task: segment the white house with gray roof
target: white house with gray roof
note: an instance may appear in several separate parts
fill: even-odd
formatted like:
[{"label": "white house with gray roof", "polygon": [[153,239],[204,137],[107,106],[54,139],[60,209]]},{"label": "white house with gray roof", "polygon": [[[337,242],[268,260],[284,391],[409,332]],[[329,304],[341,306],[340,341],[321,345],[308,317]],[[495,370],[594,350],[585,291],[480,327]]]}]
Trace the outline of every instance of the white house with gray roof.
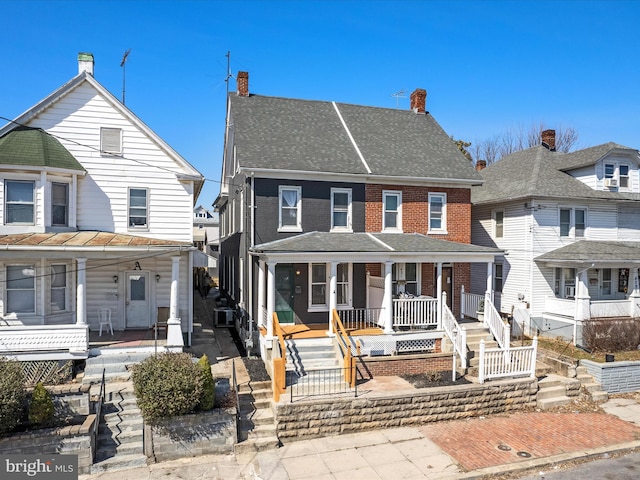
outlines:
[{"label": "white house with gray roof", "polygon": [[[608,143],[568,153],[555,152],[555,134],[553,130],[543,131],[543,144],[508,156],[480,171],[485,182],[472,191],[473,211],[472,238],[474,244],[495,247],[504,251],[494,265],[493,285],[496,306],[506,314],[514,314],[516,323],[528,333],[541,332],[550,335],[567,337],[580,344],[582,322],[591,318],[636,317],[640,315],[638,268],[640,264],[640,175],[638,150],[613,143]],[[482,278],[483,266],[476,266],[473,290],[481,293],[486,288]]]},{"label": "white house with gray roof", "polygon": [[0,274],[0,355],[29,360],[72,360],[88,358],[94,346],[96,353],[126,332],[129,343],[120,340],[121,346],[133,347],[149,334],[157,322],[159,308],[168,310],[166,346],[180,350],[192,331],[193,206],[203,183],[203,176],[100,84],[93,76],[93,55],[81,53],[78,58],[79,73],[66,84],[0,129]]}]

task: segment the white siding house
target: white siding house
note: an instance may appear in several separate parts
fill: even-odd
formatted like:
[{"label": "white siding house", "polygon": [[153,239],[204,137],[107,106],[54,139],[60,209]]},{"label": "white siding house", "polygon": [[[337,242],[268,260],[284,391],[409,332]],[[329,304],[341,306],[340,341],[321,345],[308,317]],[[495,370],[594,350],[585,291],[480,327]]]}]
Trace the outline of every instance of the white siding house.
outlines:
[{"label": "white siding house", "polygon": [[156,324],[158,308],[167,306],[170,312],[167,333],[167,347],[180,349],[191,338],[193,313],[192,300],[193,229],[192,214],[195,200],[203,184],[203,176],[94,79],[92,54],[80,54],[78,75],[33,107],[0,129],[0,264],[0,354],[23,359],[85,359],[89,353],[89,332],[100,330],[98,309],[109,308],[113,331],[148,330]]},{"label": "white siding house", "polygon": [[[521,313],[516,317],[527,319],[515,328],[533,334],[540,332],[570,338],[580,344],[582,322],[592,318],[634,317],[640,315],[637,299],[640,295],[638,273],[640,261],[640,210],[639,156],[637,150],[610,143],[569,153],[556,152],[552,142],[513,154],[480,171],[486,183],[472,191],[472,242],[477,245],[494,246],[506,252],[496,263],[503,263],[503,284],[497,305],[506,314]],[[481,293],[485,287],[479,278],[485,266],[474,266],[472,277],[477,281],[472,287]],[[495,211],[503,212],[501,235],[496,235]]]}]

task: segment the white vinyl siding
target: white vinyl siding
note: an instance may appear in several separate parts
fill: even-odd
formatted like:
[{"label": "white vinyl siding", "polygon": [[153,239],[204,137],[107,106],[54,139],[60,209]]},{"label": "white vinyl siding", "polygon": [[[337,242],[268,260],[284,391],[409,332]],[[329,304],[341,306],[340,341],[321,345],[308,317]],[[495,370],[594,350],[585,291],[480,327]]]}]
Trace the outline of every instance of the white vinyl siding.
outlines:
[{"label": "white vinyl siding", "polygon": [[[117,233],[128,233],[128,188],[148,188],[150,192],[149,211],[153,213],[153,222],[143,235],[153,238],[191,242],[193,233],[192,215],[193,207],[193,182],[189,180],[179,180],[179,174],[188,173],[161,146],[114,108],[106,98],[99,95],[94,88],[87,84],[83,84],[67,94],[30,123],[34,128],[44,128],[53,135],[73,154],[88,172],[78,180],[76,226],[82,230],[111,231]],[[104,157],[88,150],[84,145],[93,145],[99,149],[101,127],[121,129],[127,142],[126,155],[105,161]]]}]

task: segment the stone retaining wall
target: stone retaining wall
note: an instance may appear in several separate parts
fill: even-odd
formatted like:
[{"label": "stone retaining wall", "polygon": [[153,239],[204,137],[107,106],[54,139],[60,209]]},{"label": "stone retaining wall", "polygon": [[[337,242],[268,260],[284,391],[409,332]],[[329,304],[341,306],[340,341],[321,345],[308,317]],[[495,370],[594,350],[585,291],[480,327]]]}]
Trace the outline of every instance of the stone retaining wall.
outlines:
[{"label": "stone retaining wall", "polygon": [[588,360],[580,360],[580,365],[585,367],[590,375],[594,377],[595,381],[600,384],[605,391],[609,393],[619,393],[630,392],[640,390],[640,361],[621,361],[601,363],[595,362]]},{"label": "stone retaining wall", "polygon": [[414,374],[427,372],[451,370],[452,362],[452,354],[434,353],[436,354],[420,354],[406,355],[384,356],[361,356],[356,359],[356,364],[358,379],[369,379],[379,376],[399,376],[405,374]]},{"label": "stone retaining wall", "polygon": [[78,455],[78,469],[80,474],[90,474],[96,445],[95,440],[91,434],[92,427],[96,419],[96,415],[89,415],[82,424],[55,428],[42,429],[10,434],[0,439],[0,453],[5,455],[22,454],[51,454]]},{"label": "stone retaining wall", "polygon": [[202,455],[232,453],[237,442],[236,413],[235,407],[227,409],[215,409],[210,411],[176,417],[159,421],[152,426],[145,424],[144,435],[144,448],[146,457],[153,459],[157,462]]},{"label": "stone retaining wall", "polygon": [[528,379],[497,381],[481,385],[466,385],[423,389],[397,394],[382,394],[376,397],[358,398],[337,398],[323,399],[319,397],[313,401],[303,401],[291,403],[280,403],[276,405],[277,427],[278,437],[284,441],[311,438],[374,429],[424,424],[429,422],[458,419],[527,409],[535,406],[538,388],[537,379]]}]

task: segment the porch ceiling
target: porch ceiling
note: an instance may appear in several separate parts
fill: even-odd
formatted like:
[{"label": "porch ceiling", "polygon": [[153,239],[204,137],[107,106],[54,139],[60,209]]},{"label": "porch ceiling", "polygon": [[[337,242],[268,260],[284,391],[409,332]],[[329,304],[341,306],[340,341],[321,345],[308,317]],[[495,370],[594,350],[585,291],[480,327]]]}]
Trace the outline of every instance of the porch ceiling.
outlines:
[{"label": "porch ceiling", "polygon": [[640,264],[640,242],[614,241],[597,241],[581,240],[568,245],[564,246],[546,253],[535,258],[535,262],[551,265],[561,265],[565,264],[570,266],[583,265],[587,266],[591,264],[617,266],[624,266],[630,263],[636,264]]},{"label": "porch ceiling", "polygon": [[492,262],[495,257],[503,252],[495,248],[485,247],[442,240],[415,233],[376,233],[360,232],[352,233],[310,232],[287,238],[255,246],[250,250],[253,254],[276,258],[283,257],[306,260],[332,257],[340,259],[368,261],[411,258],[413,262],[420,261],[457,260],[467,262]]}]

